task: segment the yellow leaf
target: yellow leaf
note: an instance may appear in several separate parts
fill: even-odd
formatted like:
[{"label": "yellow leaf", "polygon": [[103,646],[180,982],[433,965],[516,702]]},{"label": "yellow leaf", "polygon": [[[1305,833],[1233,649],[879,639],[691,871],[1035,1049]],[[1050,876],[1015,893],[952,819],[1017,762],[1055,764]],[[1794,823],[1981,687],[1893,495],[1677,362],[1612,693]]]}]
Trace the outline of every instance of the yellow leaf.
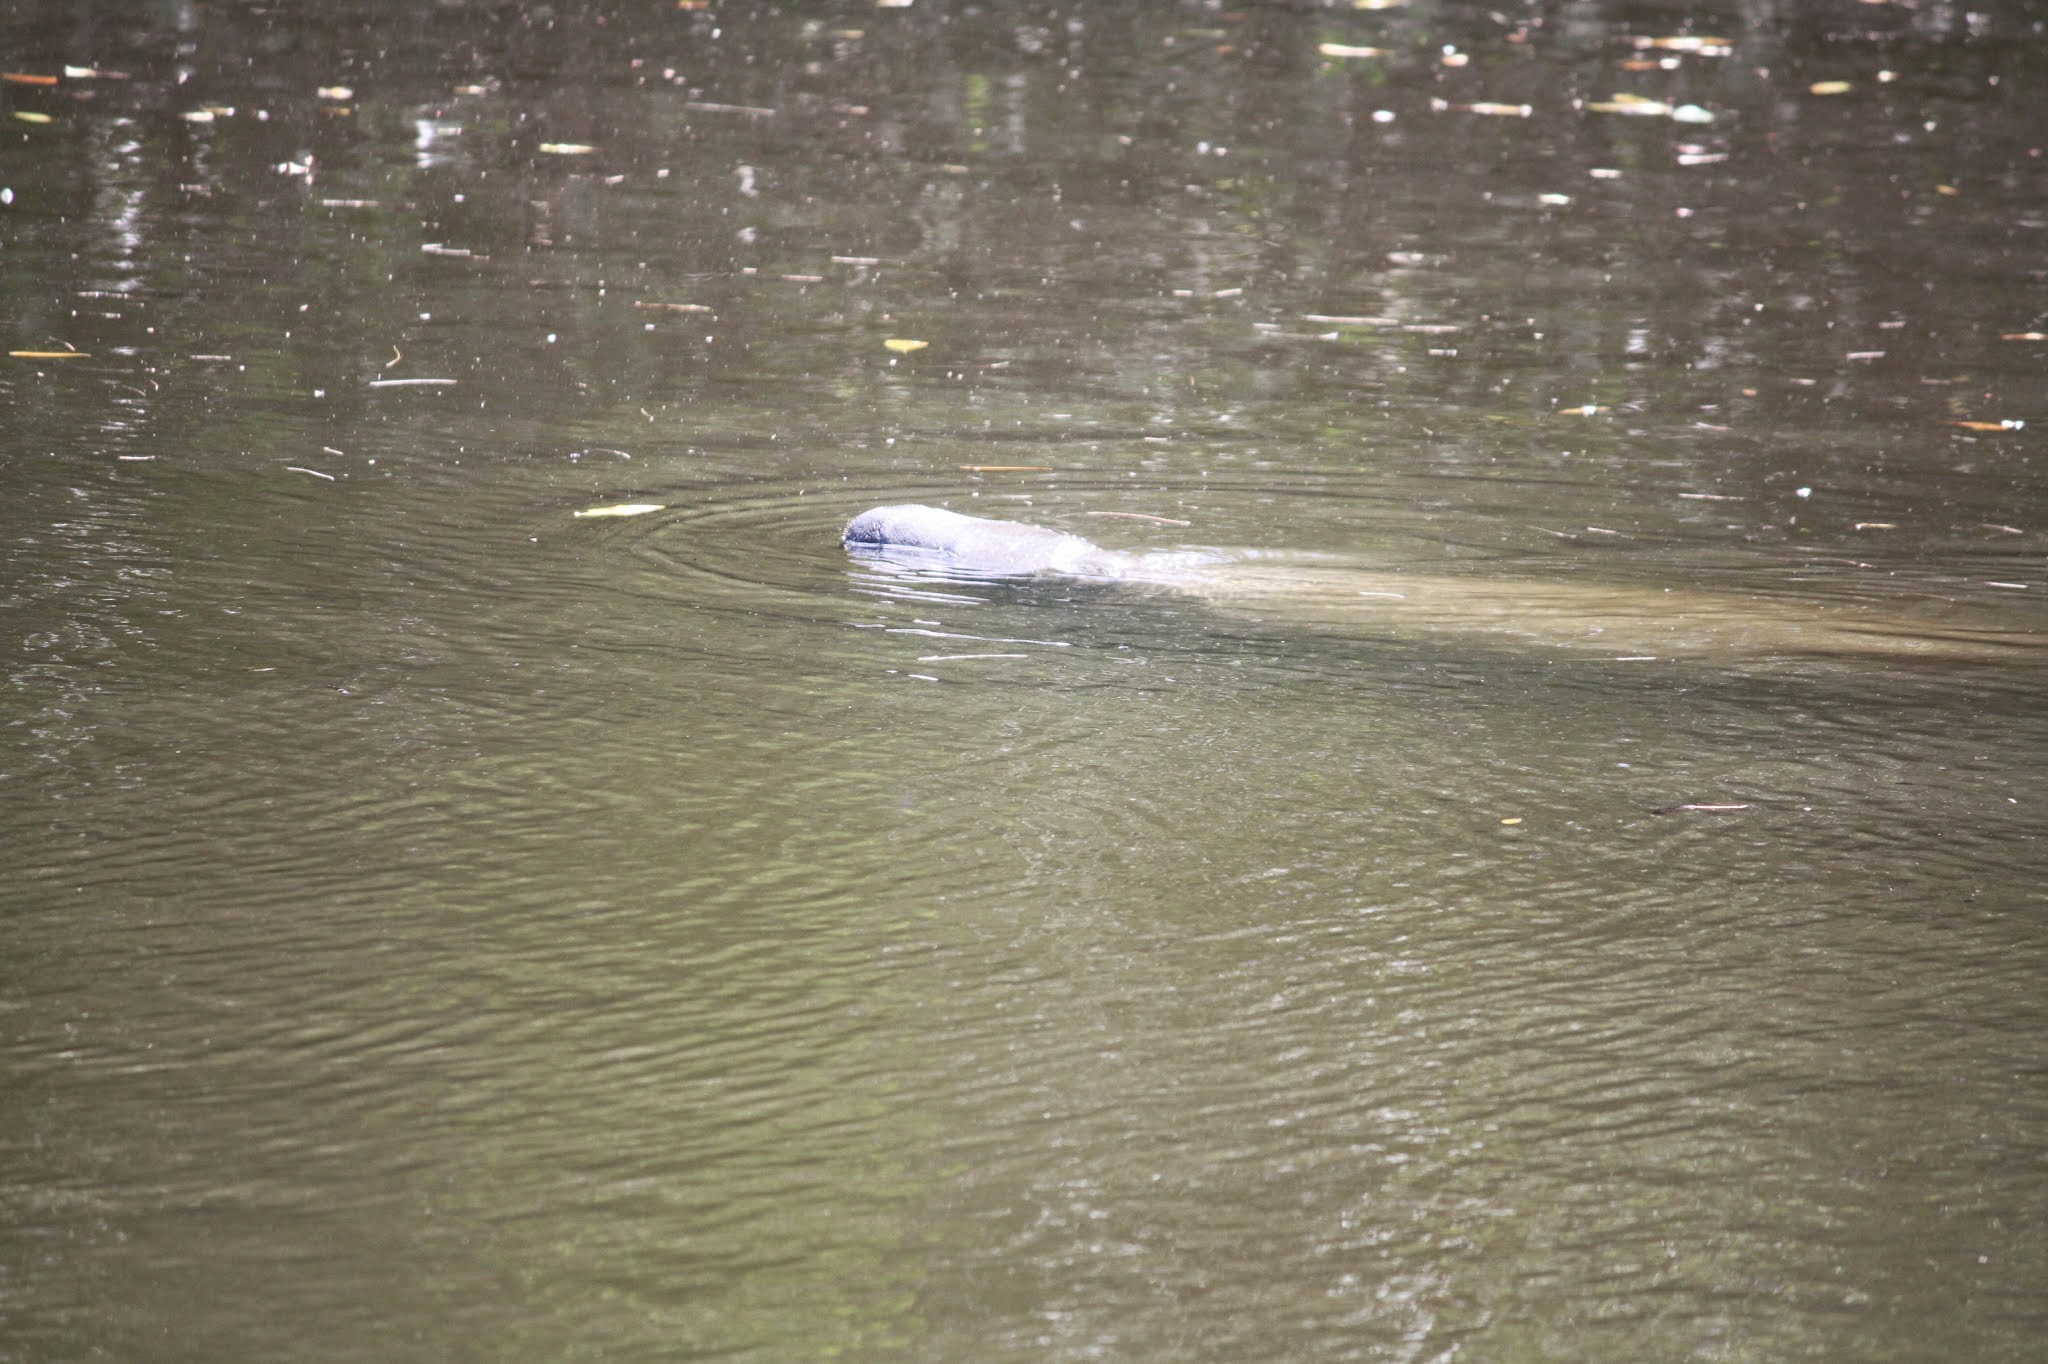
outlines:
[{"label": "yellow leaf", "polygon": [[898,354],[909,354],[927,348],[930,343],[923,340],[893,338],[884,340],[884,346],[889,350]]},{"label": "yellow leaf", "polygon": [[1853,83],[1845,80],[1818,81],[1809,85],[1809,93],[1818,96],[1826,96],[1844,94],[1853,89]]},{"label": "yellow leaf", "polygon": [[1638,116],[1666,116],[1672,112],[1671,106],[1660,101],[1632,95],[1619,94],[1606,101],[1589,102],[1584,106],[1587,111],[1599,113],[1611,113]]},{"label": "yellow leaf", "polygon": [[9,352],[10,357],[43,360],[61,360],[79,358],[90,358],[87,353],[74,351],[51,351],[17,350]]},{"label": "yellow leaf", "polygon": [[626,517],[643,515],[664,510],[667,504],[637,503],[619,503],[577,510],[572,514],[577,518]]},{"label": "yellow leaf", "polygon": [[544,154],[574,156],[592,154],[598,149],[594,146],[585,144],[543,142],[537,149]]},{"label": "yellow leaf", "polygon": [[1385,55],[1384,49],[1331,42],[1319,43],[1318,50],[1321,55],[1329,57],[1369,58]]},{"label": "yellow leaf", "polygon": [[13,112],[15,118],[24,122],[40,125],[50,124],[53,120],[50,115],[35,111],[18,110]]}]

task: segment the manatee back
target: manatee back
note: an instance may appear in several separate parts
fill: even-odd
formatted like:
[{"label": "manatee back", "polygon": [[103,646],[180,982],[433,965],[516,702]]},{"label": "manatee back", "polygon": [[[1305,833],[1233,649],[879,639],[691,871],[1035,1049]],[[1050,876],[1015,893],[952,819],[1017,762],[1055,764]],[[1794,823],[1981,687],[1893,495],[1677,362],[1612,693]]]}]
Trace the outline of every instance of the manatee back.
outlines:
[{"label": "manatee back", "polygon": [[874,508],[856,517],[845,529],[844,542],[849,550],[919,566],[941,566],[989,576],[1020,576],[1047,572],[1113,578],[1126,572],[1132,557],[1101,549],[1085,538],[1019,522],[973,517],[929,506],[908,504]]}]

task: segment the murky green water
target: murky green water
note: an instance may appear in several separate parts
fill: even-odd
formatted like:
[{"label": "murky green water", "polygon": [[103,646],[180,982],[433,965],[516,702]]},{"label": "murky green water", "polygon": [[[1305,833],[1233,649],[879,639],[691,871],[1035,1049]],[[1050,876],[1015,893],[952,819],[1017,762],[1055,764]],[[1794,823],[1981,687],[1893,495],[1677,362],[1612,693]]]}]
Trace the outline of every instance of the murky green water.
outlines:
[{"label": "murky green water", "polygon": [[[2048,16],[2037,6],[1670,10],[932,5],[874,6],[15,6],[0,25],[9,71],[0,144],[0,291],[10,352],[0,375],[0,678],[0,1359],[2029,1359],[2048,1330],[2048,878],[2043,364],[2048,362]],[[838,529],[865,506],[909,500],[1060,525],[1121,549],[1203,544],[1284,550],[1263,580],[1194,593],[901,579],[847,558]],[[1882,618],[1901,646],[1851,658],[1738,631],[1653,657],[1558,642],[1575,606],[1643,615],[1704,592],[1748,622]],[[1342,600],[1370,572],[1429,586],[1439,629]],[[628,520],[571,514],[629,500],[667,508]]]}]

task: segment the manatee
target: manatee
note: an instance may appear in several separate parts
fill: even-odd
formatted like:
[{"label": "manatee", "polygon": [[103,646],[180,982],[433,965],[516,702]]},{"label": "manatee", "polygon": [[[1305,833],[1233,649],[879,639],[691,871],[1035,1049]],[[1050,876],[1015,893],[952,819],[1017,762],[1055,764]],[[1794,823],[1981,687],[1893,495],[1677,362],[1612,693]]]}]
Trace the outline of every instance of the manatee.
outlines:
[{"label": "manatee", "polygon": [[2048,660],[2048,636],[1943,618],[1894,615],[1860,603],[1827,604],[1758,594],[1719,593],[1582,580],[1395,571],[1354,556],[1263,550],[1193,550],[1134,553],[1102,548],[1084,537],[1022,522],[981,518],[915,503],[871,508],[848,523],[842,540],[850,552],[897,569],[990,579],[1048,576],[1101,581],[1201,598],[1229,613],[1280,626],[1290,624],[1410,637],[1460,636],[1644,662],[1678,659],[1753,659],[1827,657],[2041,665]]},{"label": "manatee", "polygon": [[1123,578],[1136,569],[1138,556],[1103,549],[1085,538],[1026,523],[980,518],[919,504],[876,507],[852,519],[842,537],[848,549],[913,567],[948,567],[977,576],[1024,576],[1044,573],[1093,578]]}]

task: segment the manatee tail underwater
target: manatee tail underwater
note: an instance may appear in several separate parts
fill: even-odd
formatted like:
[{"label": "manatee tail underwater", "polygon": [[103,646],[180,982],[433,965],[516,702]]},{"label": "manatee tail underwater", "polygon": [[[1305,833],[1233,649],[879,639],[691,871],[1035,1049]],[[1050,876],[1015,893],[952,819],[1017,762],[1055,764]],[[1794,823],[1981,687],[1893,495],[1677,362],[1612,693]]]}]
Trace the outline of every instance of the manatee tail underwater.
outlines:
[{"label": "manatee tail underwater", "polygon": [[1852,658],[1977,664],[2048,665],[2048,635],[1886,614],[1863,605],[1811,603],[1777,598],[1575,581],[1399,572],[1344,556],[1249,550],[1133,553],[1104,549],[1085,538],[1026,523],[974,517],[921,504],[875,507],[849,522],[842,540],[851,553],[896,568],[994,579],[1047,575],[1121,583],[1197,597],[1235,616],[1394,636],[1479,638],[1592,655],[1636,659]]}]

